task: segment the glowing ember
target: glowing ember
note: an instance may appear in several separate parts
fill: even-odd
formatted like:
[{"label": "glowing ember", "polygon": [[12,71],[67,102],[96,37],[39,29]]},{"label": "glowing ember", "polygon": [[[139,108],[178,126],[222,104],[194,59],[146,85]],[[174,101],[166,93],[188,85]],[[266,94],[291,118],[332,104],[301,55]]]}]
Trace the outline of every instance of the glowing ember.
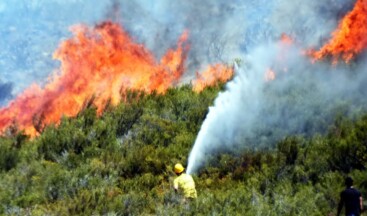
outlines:
[{"label": "glowing ember", "polygon": [[157,91],[159,93],[163,93],[178,82],[184,71],[184,64],[189,46],[185,45],[187,33],[182,34],[176,50],[169,50],[160,62],[156,62],[152,54],[141,45],[134,42],[120,26],[111,22],[105,22],[91,29],[84,26],[75,26],[72,30],[74,34],[74,38],[64,41],[53,56],[61,62],[61,70],[51,77],[49,82],[43,89],[35,84],[26,90],[5,108],[0,110],[0,133],[14,123],[28,135],[35,136],[42,129],[42,125],[53,123],[57,124],[62,116],[75,116],[85,106],[85,102],[94,97],[93,103],[97,108],[98,113],[102,112],[108,100],[115,106],[121,99],[121,93],[124,89],[141,90],[147,92]]},{"label": "glowing ember", "polygon": [[283,33],[281,36],[280,40],[282,44],[289,45],[293,44],[293,39],[289,36],[287,34]]},{"label": "glowing ember", "polygon": [[346,15],[340,23],[338,29],[332,33],[332,37],[330,41],[318,51],[314,52],[311,52],[311,56],[316,60],[319,60],[327,56],[332,56],[334,65],[339,60],[337,59],[341,58],[347,63],[356,55],[367,49],[367,0],[357,0],[353,10]]},{"label": "glowing ember", "polygon": [[271,69],[269,67],[265,73],[265,81],[271,81],[275,79],[276,77],[276,76],[275,72]]},{"label": "glowing ember", "polygon": [[[283,33],[280,38],[279,43],[279,48],[277,55],[276,61],[273,67],[277,68],[277,72],[281,72],[285,73],[288,72],[287,63],[289,56],[289,51],[292,46],[293,46],[294,42],[294,41],[291,37],[284,33]],[[268,82],[276,79],[276,74],[272,67],[271,69],[270,67],[266,69],[264,76],[264,80]]]},{"label": "glowing ember", "polygon": [[218,81],[225,82],[232,78],[234,71],[233,72],[233,67],[226,66],[221,64],[217,64],[210,66],[203,72],[201,74],[197,73],[197,78],[193,83],[193,89],[195,92],[199,92],[203,90],[205,87],[210,86],[216,85]]}]

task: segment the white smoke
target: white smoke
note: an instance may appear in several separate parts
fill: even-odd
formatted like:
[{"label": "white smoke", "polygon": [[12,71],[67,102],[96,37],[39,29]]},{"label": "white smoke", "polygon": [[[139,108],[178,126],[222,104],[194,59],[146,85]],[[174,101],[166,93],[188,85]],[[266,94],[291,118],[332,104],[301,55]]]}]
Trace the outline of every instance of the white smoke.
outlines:
[{"label": "white smoke", "polygon": [[[289,135],[309,135],[325,132],[333,117],[339,112],[344,115],[357,115],[356,110],[366,110],[367,105],[363,98],[367,95],[367,91],[364,87],[367,83],[367,75],[364,70],[366,64],[356,62],[352,65],[345,65],[333,66],[328,62],[318,62],[313,64],[309,58],[302,54],[302,49],[296,45],[287,45],[280,43],[260,45],[247,56],[245,66],[236,69],[236,74],[233,80],[228,83],[224,92],[220,93],[216,99],[213,107],[211,107],[198,135],[189,157],[187,173],[196,173],[200,167],[204,165],[208,156],[212,156],[219,152],[226,151],[235,152],[245,148],[258,149],[272,147],[279,140]],[[276,79],[272,81],[266,81],[264,75],[269,67],[276,72]],[[362,57],[361,62],[365,62],[366,57]]]},{"label": "white smoke", "polygon": [[177,39],[184,30],[188,29],[191,46],[188,63],[189,71],[191,75],[209,63],[218,62],[223,62],[227,63],[241,57],[259,45],[277,39],[282,33],[286,33],[310,46],[317,46],[330,35],[331,31],[335,28],[339,19],[353,6],[354,0],[326,0],[322,1],[282,0],[235,0],[231,1],[223,0],[181,1],[162,0],[156,1],[134,0],[114,0],[119,3],[121,12],[121,22],[137,40],[145,44],[159,56],[163,54],[176,43]]},{"label": "white smoke", "polygon": [[259,115],[266,102],[263,94],[264,86],[268,83],[265,79],[265,72],[269,69],[278,53],[280,53],[279,44],[260,47],[254,51],[252,55],[247,56],[245,65],[240,67],[236,66],[235,69],[236,74],[233,80],[227,84],[225,91],[219,94],[214,103],[214,106],[209,108],[208,114],[202,126],[190,155],[187,172],[190,173],[195,172],[205,161],[205,157],[221,150],[229,149],[239,143],[245,134],[253,133],[252,129],[254,125],[259,125]]}]

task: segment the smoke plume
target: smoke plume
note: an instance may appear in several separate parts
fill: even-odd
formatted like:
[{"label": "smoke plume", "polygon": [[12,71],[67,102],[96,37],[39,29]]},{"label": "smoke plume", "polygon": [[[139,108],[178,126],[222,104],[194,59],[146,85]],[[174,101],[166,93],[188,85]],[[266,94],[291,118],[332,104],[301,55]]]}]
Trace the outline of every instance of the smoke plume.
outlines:
[{"label": "smoke plume", "polygon": [[[193,173],[203,166],[207,157],[221,151],[230,151],[234,152],[239,149],[248,148],[256,149],[267,148],[288,135],[311,135],[317,133],[322,133],[327,130],[327,126],[337,113],[349,116],[357,115],[359,110],[366,110],[366,104],[363,99],[367,93],[364,87],[367,81],[367,76],[364,71],[366,56],[362,55],[350,65],[342,64],[332,66],[328,58],[321,62],[313,63],[304,50],[309,46],[314,46],[323,34],[322,28],[329,29],[328,23],[323,24],[317,12],[322,4],[307,4],[302,7],[301,15],[314,15],[312,16],[295,16],[296,18],[288,22],[280,22],[277,13],[273,16],[275,30],[280,28],[294,37],[294,44],[282,42],[259,43],[257,47],[248,51],[244,66],[236,69],[236,76],[232,82],[228,83],[226,90],[218,96],[213,107],[211,107],[199,133],[189,157],[188,173]],[[367,37],[366,32],[362,30],[367,26],[365,15],[360,15],[362,27],[355,25],[360,30],[354,32],[352,28],[348,29],[349,35],[344,34],[342,39],[349,40]],[[355,8],[359,7],[358,13],[367,9],[367,1],[357,1]],[[361,45],[355,46],[359,50],[351,51],[352,47],[344,50],[350,53],[356,53],[367,48],[363,41]],[[269,70],[275,71],[275,80],[264,79],[264,73]],[[341,51],[332,58],[345,57]],[[346,14],[341,8],[334,16],[338,18],[338,13]],[[302,24],[296,19],[308,21]],[[312,19],[318,20],[319,24],[313,23]],[[314,26],[313,30],[308,31],[310,26]],[[335,21],[334,29],[340,19]],[[335,32],[333,37],[340,37]],[[345,58],[348,63],[350,58]],[[342,28],[339,32],[345,32]],[[338,49],[341,46],[335,45]],[[287,9],[292,9],[291,5]],[[297,14],[296,10],[292,11]],[[338,27],[343,28],[345,25]]]}]

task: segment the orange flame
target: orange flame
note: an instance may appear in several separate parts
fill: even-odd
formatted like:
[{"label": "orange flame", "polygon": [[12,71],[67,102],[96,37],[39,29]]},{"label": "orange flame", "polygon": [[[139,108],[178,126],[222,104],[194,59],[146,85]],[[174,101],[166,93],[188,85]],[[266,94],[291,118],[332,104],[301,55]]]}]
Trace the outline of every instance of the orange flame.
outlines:
[{"label": "orange flame", "polygon": [[214,86],[218,81],[225,82],[232,78],[234,71],[233,67],[226,66],[221,64],[216,64],[208,67],[205,71],[200,74],[198,73],[196,74],[197,78],[193,83],[193,90],[196,92],[200,92],[206,87],[210,86]]},{"label": "orange flame", "polygon": [[62,116],[76,116],[88,100],[94,97],[93,104],[97,107],[97,111],[100,115],[109,100],[114,106],[121,101],[121,92],[125,89],[141,90],[149,93],[153,91],[164,93],[167,89],[177,83],[184,71],[184,64],[189,48],[185,43],[189,34],[184,33],[179,40],[177,50],[169,50],[160,62],[156,62],[153,55],[141,45],[134,42],[128,34],[117,24],[110,22],[105,22],[93,28],[88,28],[84,26],[77,26],[73,27],[74,38],[64,41],[54,54],[54,58],[61,62],[61,68],[58,74],[53,75],[43,89],[35,84],[28,88],[7,107],[0,110],[0,132],[4,132],[6,128],[15,123],[20,130],[24,130],[27,135],[36,136],[40,130],[36,126],[40,124],[46,125],[52,123],[58,124]]},{"label": "orange flame", "polygon": [[333,56],[333,62],[335,65],[340,57],[347,63],[356,55],[367,49],[367,0],[357,0],[353,10],[346,15],[340,23],[337,30],[332,33],[332,39],[318,51],[311,51],[311,55],[315,60],[319,60],[327,56]]}]

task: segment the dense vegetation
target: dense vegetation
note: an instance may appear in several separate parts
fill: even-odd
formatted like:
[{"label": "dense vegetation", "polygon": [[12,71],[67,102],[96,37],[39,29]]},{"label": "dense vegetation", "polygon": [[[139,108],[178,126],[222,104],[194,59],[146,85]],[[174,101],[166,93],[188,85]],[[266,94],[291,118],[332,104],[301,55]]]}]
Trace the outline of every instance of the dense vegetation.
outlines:
[{"label": "dense vegetation", "polygon": [[241,152],[220,154],[210,159],[206,165],[194,178],[197,184],[198,198],[196,202],[188,204],[182,204],[179,197],[172,189],[172,181],[175,176],[172,169],[176,162],[187,163],[187,158],[205,116],[222,86],[208,88],[199,94],[192,91],[189,85],[169,90],[166,95],[127,93],[125,102],[116,107],[107,107],[103,115],[97,118],[94,106],[89,106],[75,118],[63,118],[60,125],[45,127],[41,136],[31,139],[15,129],[9,130],[8,134],[0,139],[0,213],[7,215],[252,215],[327,215],[335,212],[345,176],[350,175],[355,179],[355,184],[365,196],[367,192],[367,115],[351,120],[341,115],[334,120],[325,134],[316,134],[310,137],[296,136],[287,137],[277,143],[275,148],[254,151],[250,149]]}]

